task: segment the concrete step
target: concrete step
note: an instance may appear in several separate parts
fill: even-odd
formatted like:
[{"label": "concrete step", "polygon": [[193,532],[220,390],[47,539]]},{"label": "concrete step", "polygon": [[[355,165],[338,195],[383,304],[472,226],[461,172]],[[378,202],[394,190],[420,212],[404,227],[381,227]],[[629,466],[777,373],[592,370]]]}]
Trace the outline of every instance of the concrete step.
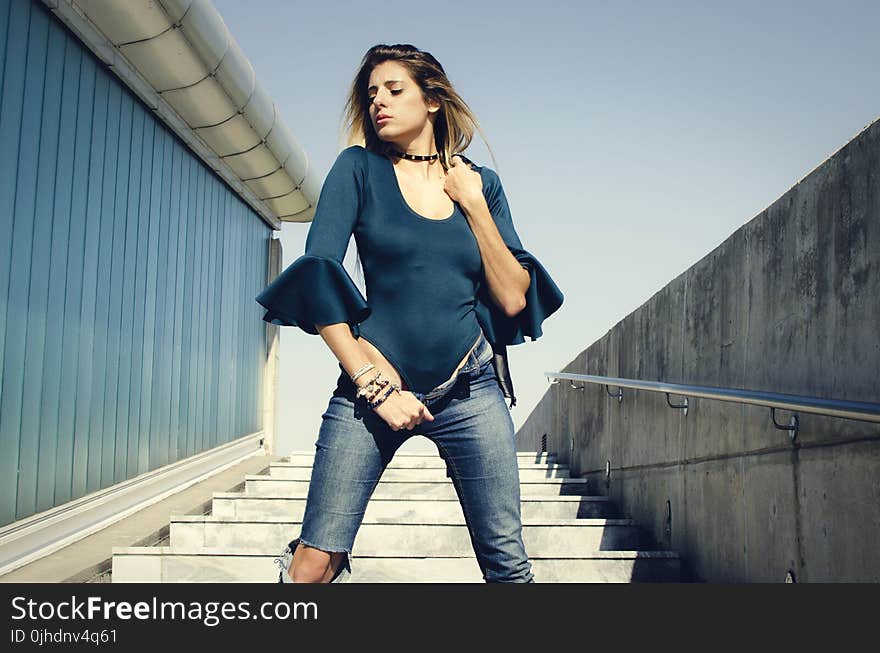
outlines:
[{"label": "concrete step", "polygon": [[[287,543],[301,531],[315,452],[302,450],[271,466],[268,475],[246,475],[244,492],[214,492],[211,515],[171,515],[169,547],[117,547],[113,549],[112,582],[277,582],[278,567],[273,562]],[[558,464],[554,453],[518,452],[524,542],[531,561],[536,582],[681,582],[681,564],[677,552],[643,550],[653,548],[634,520],[616,518],[616,507],[606,496],[589,496],[590,484],[583,478],[570,478],[569,468]],[[352,556],[353,582],[483,582],[458,497],[450,478],[446,477],[446,464],[438,454],[397,453],[385,471],[370,500],[357,535]]]},{"label": "concrete step", "polygon": [[[268,554],[260,550],[232,551],[217,548],[187,549],[164,547],[113,547],[112,579],[114,583],[137,582],[187,583],[210,582],[256,582],[277,583],[278,567],[273,561],[280,551]],[[576,555],[564,558],[549,558],[529,555],[536,583],[594,582],[628,583],[633,582],[681,582],[681,568],[678,554],[671,551],[583,551]],[[352,583],[400,582],[483,583],[483,577],[472,553],[465,557],[438,557],[426,558],[414,555],[395,557],[376,557],[352,554]]]},{"label": "concrete step", "polygon": [[[170,544],[173,549],[205,547],[224,548],[231,551],[254,550],[270,553],[279,551],[300,532],[301,523],[288,518],[267,520],[226,519],[205,515],[172,515],[170,525]],[[564,557],[588,551],[627,550],[642,548],[642,532],[633,520],[585,519],[527,520],[523,519],[523,541],[529,556]],[[425,556],[473,556],[473,548],[467,526],[462,518],[444,523],[387,523],[364,520],[358,532],[353,551],[353,555],[390,556],[418,555]]]},{"label": "concrete step", "polygon": [[[441,466],[427,467],[422,466],[410,467],[387,467],[381,476],[381,480],[418,481],[441,481],[448,478],[445,463]],[[519,468],[519,476],[521,481],[538,481],[548,478],[569,478],[570,474],[568,468],[554,467],[546,465],[521,464]],[[280,479],[307,480],[311,479],[312,465],[279,462],[270,464],[269,476]]]},{"label": "concrete step", "polygon": [[[445,463],[438,453],[424,454],[397,452],[389,464],[388,468],[401,467],[445,467]],[[517,458],[520,467],[527,464],[555,465],[557,461],[557,455],[544,452],[517,452]],[[296,451],[285,457],[282,461],[294,464],[312,466],[314,459],[314,450],[310,451]]]},{"label": "concrete step", "polygon": [[[307,488],[296,496],[280,494],[259,496],[236,492],[217,492],[213,494],[212,515],[219,518],[244,518],[258,520],[285,517],[299,522],[303,519],[307,496]],[[615,505],[605,496],[546,496],[525,498],[521,502],[521,514],[524,519],[589,518],[610,518],[618,516]],[[441,521],[460,517],[463,513],[459,499],[381,499],[374,496],[367,505],[365,519],[376,521],[394,521],[409,522],[429,515]]]},{"label": "concrete step", "polygon": [[[383,478],[379,481],[373,494],[373,498],[457,498],[451,479],[432,481],[409,481],[387,480]],[[521,497],[569,495],[588,495],[589,485],[585,479],[550,478],[537,481],[527,480],[520,483]],[[264,475],[245,475],[245,493],[254,495],[307,494],[310,480],[281,479]]]}]

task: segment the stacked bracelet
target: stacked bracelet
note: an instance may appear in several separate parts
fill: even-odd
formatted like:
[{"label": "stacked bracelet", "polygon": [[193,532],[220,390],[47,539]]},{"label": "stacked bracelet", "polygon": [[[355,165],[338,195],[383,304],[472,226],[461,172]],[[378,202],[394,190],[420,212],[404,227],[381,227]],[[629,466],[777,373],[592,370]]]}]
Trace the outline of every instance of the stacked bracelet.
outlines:
[{"label": "stacked bracelet", "polygon": [[375,367],[372,363],[368,362],[361,367],[355,374],[351,376],[351,381],[355,381],[362,375],[371,369]]},{"label": "stacked bracelet", "polygon": [[397,391],[399,392],[399,387],[395,384],[390,384],[390,387],[385,392],[383,396],[379,400],[375,401],[369,401],[368,405],[373,411],[382,403],[383,403],[392,392]]},{"label": "stacked bracelet", "polygon": [[[377,371],[375,376],[366,384],[358,389],[355,397],[365,399],[369,408],[373,410],[386,400],[389,395],[394,391],[400,392],[400,386],[389,381],[381,377],[381,371]],[[350,377],[354,383],[361,376],[375,367],[372,363],[367,363],[358,370],[355,374]],[[374,399],[386,386],[390,386],[378,401]]]},{"label": "stacked bracelet", "polygon": [[357,392],[357,397],[362,398],[374,393],[379,389],[384,386],[383,382],[380,380],[381,372],[377,371],[375,376],[366,384],[360,387]]}]

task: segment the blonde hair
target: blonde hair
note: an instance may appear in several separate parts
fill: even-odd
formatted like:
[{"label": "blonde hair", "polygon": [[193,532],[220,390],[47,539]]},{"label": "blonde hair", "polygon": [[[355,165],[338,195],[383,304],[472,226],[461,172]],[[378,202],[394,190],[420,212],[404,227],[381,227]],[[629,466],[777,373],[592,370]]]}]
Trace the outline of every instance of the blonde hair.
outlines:
[{"label": "blonde hair", "polygon": [[345,107],[341,149],[353,145],[360,145],[371,151],[381,154],[387,154],[391,146],[379,138],[373,127],[369,112],[370,101],[366,89],[374,66],[389,60],[395,61],[405,67],[418,86],[426,102],[430,99],[438,102],[440,106],[433,127],[436,148],[445,171],[449,169],[452,155],[461,153],[471,144],[475,130],[481,134],[495,164],[495,158],[474,114],[452,85],[440,63],[429,53],[408,44],[385,45],[379,44],[370,48],[364,56],[350,88]]},{"label": "blonde hair", "polygon": [[461,153],[471,144],[475,130],[479,132],[497,169],[494,155],[474,114],[453,86],[440,63],[429,53],[408,44],[379,44],[373,46],[365,53],[350,88],[345,106],[341,137],[342,145],[340,149],[354,145],[359,145],[372,152],[387,155],[393,146],[380,139],[374,130],[369,111],[370,102],[367,91],[369,78],[375,66],[386,61],[395,61],[405,67],[421,91],[423,99],[437,101],[440,107],[433,125],[435,145],[444,171],[449,169],[452,156]]}]

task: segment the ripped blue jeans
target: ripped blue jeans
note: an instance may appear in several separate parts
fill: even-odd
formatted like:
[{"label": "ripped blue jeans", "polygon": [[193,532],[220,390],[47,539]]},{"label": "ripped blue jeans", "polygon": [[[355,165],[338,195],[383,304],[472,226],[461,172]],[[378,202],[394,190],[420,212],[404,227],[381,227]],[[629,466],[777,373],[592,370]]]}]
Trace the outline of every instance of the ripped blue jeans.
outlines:
[{"label": "ripped blue jeans", "polygon": [[360,399],[355,398],[356,387],[345,371],[341,372],[336,389],[322,418],[300,536],[301,543],[327,551],[344,551],[349,554],[347,562],[351,570],[350,554],[368,503],[385,469],[400,446],[413,435],[422,435],[433,441],[447,465],[447,469],[462,507],[474,551],[485,582],[535,582],[522,539],[520,484],[513,423],[492,363],[493,349],[482,333],[464,365],[445,382],[426,393],[413,393],[433,413],[434,421],[425,421],[412,429],[393,430]]}]

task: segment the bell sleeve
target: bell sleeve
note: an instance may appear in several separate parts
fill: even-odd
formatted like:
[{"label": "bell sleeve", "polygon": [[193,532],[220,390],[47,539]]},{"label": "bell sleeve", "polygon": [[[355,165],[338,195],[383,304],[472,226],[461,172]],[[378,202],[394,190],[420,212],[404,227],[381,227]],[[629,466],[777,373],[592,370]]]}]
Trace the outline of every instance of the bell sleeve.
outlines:
[{"label": "bell sleeve", "polygon": [[324,181],[306,240],[305,253],[294,261],[273,280],[255,299],[266,311],[262,319],[267,322],[281,326],[297,326],[307,333],[317,336],[316,326],[346,322],[354,327],[372,312],[365,299],[342,264],[343,259],[363,204],[365,183],[364,152],[357,146],[350,146],[340,153]]},{"label": "bell sleeve", "polygon": [[476,314],[488,339],[498,347],[523,343],[527,335],[534,341],[542,335],[542,323],[561,306],[564,300],[563,294],[539,260],[523,247],[513,223],[507,199],[497,173],[484,165],[480,170],[483,182],[483,190],[488,207],[503,240],[513,255],[530,274],[530,284],[526,294],[526,307],[511,319],[492,302],[486,282],[481,283],[477,295]]}]

